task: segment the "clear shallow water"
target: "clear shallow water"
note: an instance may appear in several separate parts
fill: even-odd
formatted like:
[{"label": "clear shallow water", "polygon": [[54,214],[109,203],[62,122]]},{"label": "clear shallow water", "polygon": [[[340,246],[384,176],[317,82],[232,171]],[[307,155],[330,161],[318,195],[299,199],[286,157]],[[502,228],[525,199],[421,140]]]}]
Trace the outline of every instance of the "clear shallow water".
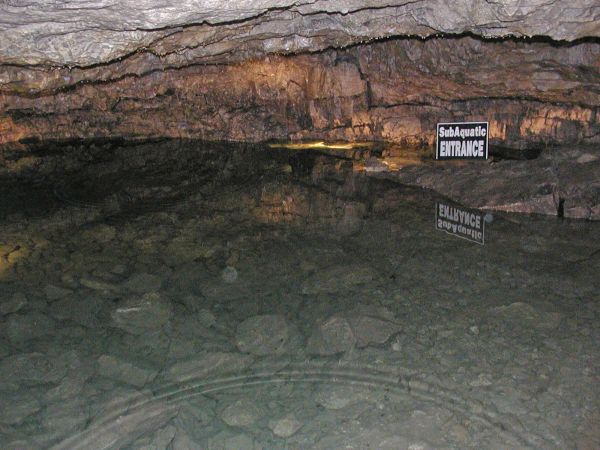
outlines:
[{"label": "clear shallow water", "polygon": [[391,449],[488,448],[599,448],[599,392],[600,224],[513,215],[496,216],[485,228],[485,246],[436,230],[436,203],[444,200],[424,190],[410,189],[354,170],[353,158],[275,149],[168,142],[88,151],[57,161],[72,172],[52,173],[28,189],[10,182],[3,185],[0,246],[0,448],[104,449],[387,448]]}]

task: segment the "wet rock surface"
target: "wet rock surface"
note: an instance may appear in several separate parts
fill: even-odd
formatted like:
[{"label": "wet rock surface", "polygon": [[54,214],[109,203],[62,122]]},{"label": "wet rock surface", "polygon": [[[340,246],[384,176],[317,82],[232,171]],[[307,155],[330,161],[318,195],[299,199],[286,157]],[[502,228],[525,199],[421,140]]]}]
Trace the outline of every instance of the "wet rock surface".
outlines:
[{"label": "wet rock surface", "polygon": [[[598,441],[599,305],[597,273],[600,231],[597,223],[498,212],[487,226],[485,246],[476,244],[434,229],[437,196],[427,190],[406,187],[354,169],[357,162],[318,154],[301,166],[287,152],[267,154],[218,152],[220,164],[234,164],[240,179],[226,178],[205,160],[210,175],[192,191],[181,180],[197,180],[198,167],[188,164],[187,177],[157,159],[165,177],[136,183],[135,195],[107,207],[103,197],[91,188],[61,191],[77,194],[78,202],[60,200],[38,216],[3,215],[2,248],[21,247],[23,258],[7,261],[0,283],[0,448],[111,449],[370,448],[596,448]],[[348,203],[357,212],[351,234],[341,232],[348,220]],[[189,252],[165,254],[174,240]],[[80,280],[96,280],[112,287],[99,289]],[[226,267],[236,267],[234,280],[222,276]]]},{"label": "wet rock surface", "polygon": [[250,353],[259,356],[273,354],[291,353],[299,347],[299,335],[294,325],[289,324],[283,316],[277,315],[263,315],[253,317],[246,320],[237,327],[236,334],[236,345],[239,350],[244,353]]},{"label": "wet rock surface", "polygon": [[501,160],[490,160],[483,162],[469,162],[410,164],[397,170],[386,170],[370,174],[376,177],[388,178],[404,184],[432,189],[444,196],[470,207],[486,210],[550,215],[578,219],[599,220],[600,211],[597,180],[600,173],[600,164],[595,157],[596,146],[583,146],[576,148],[545,148],[536,159],[527,161]]},{"label": "wet rock surface", "polygon": [[167,324],[173,313],[171,305],[169,301],[164,299],[157,293],[149,293],[137,298],[132,298],[128,299],[120,306],[113,311],[111,315],[115,326],[133,334],[140,334],[149,331],[155,331]]}]

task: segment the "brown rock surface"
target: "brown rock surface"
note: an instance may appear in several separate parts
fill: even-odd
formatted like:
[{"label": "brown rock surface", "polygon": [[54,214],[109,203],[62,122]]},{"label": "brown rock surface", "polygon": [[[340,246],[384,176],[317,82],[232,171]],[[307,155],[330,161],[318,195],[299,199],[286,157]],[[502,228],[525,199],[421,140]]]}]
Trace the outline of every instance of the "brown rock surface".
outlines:
[{"label": "brown rock surface", "polygon": [[443,38],[426,40],[402,39],[309,55],[267,57],[230,65],[203,65],[175,66],[166,59],[151,58],[146,61],[116,63],[84,70],[16,68],[5,66],[0,87],[0,143],[12,142],[26,138],[55,139],[113,137],[137,138],[160,137],[186,137],[213,140],[260,141],[270,139],[300,139],[386,140],[416,145],[433,144],[435,124],[439,121],[489,119],[491,143],[524,147],[536,143],[593,143],[599,141],[600,129],[597,118],[600,101],[600,44],[588,43],[556,46],[541,42],[489,42],[470,37],[453,39]]}]

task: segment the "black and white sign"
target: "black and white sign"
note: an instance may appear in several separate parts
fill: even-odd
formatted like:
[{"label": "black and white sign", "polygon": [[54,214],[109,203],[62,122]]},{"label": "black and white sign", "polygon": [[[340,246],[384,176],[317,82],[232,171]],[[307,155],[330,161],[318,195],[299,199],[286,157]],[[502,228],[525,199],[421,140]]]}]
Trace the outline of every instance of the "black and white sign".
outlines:
[{"label": "black and white sign", "polygon": [[441,202],[436,202],[436,229],[440,230],[464,239],[484,245],[484,223],[489,220],[485,215],[479,211],[466,209]]},{"label": "black and white sign", "polygon": [[437,124],[436,155],[436,159],[440,160],[447,159],[479,159],[484,160],[488,158],[488,122],[463,122],[461,123],[441,123]]}]

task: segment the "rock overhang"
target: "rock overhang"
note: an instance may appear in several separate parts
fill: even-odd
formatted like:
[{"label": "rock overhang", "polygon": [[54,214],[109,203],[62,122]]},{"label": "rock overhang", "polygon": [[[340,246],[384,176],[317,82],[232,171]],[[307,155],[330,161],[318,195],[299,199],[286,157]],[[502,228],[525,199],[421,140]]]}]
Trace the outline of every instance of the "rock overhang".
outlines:
[{"label": "rock overhang", "polygon": [[525,3],[517,0],[464,0],[453,2],[442,0],[418,0],[408,1],[378,0],[356,1],[334,0],[243,0],[234,2],[185,0],[175,5],[157,0],[42,1],[30,3],[14,0],[0,4],[0,64],[86,67],[113,62],[137,52],[145,52],[163,57],[185,54],[187,60],[219,60],[219,55],[226,55],[228,59],[240,59],[272,53],[294,53],[342,47],[361,42],[397,36],[426,36],[469,33],[488,38],[544,36],[556,41],[575,41],[580,39],[600,37],[600,9],[595,0],[559,1],[533,0]]}]

